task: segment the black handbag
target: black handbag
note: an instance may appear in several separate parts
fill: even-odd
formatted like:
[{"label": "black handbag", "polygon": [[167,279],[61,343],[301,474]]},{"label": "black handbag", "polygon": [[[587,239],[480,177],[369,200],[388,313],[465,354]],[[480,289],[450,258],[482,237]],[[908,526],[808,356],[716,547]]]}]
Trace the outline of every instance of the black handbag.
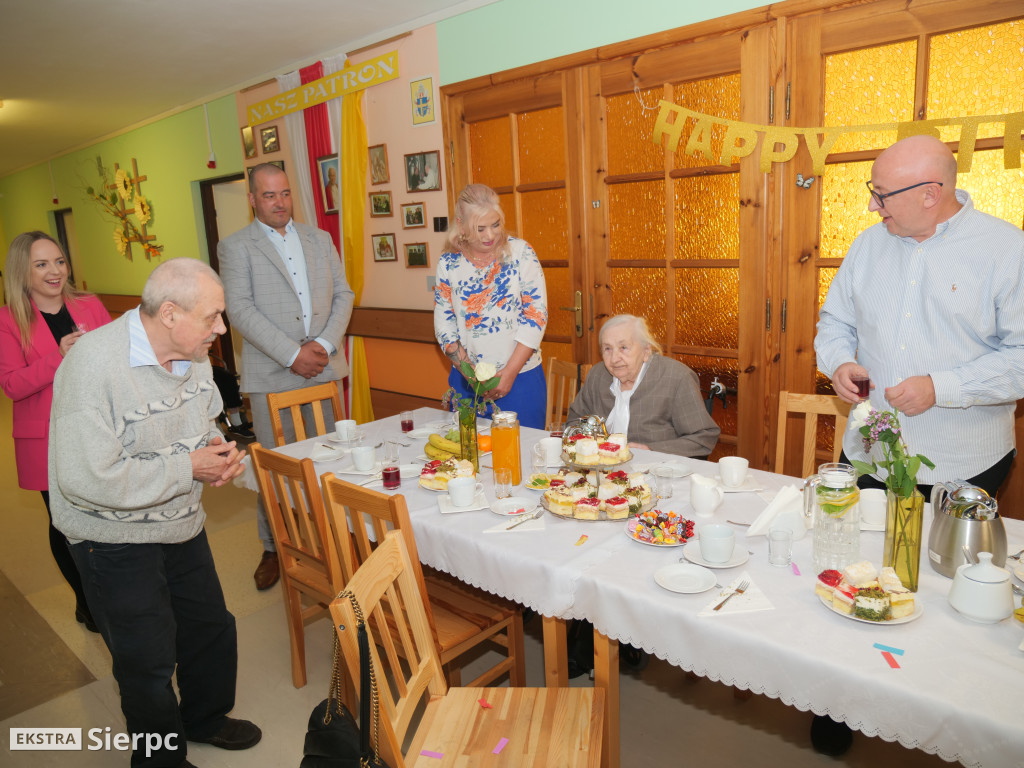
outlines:
[{"label": "black handbag", "polygon": [[[379,720],[378,689],[371,662],[368,634],[360,607],[353,594],[347,590],[337,595],[350,600],[358,620],[357,633],[360,657],[360,722],[358,726],[352,714],[341,701],[341,651],[337,633],[334,633],[332,673],[328,697],[314,708],[309,720],[304,745],[304,755],[299,768],[389,768],[377,755]],[[371,718],[373,722],[373,745],[370,736]]]}]

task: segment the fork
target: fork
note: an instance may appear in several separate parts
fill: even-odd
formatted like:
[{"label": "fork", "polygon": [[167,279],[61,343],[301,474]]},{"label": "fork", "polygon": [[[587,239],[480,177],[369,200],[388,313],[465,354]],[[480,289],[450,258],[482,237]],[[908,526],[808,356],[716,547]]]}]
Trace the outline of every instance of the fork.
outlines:
[{"label": "fork", "polygon": [[366,480],[355,484],[363,487],[377,481],[382,481],[382,473],[376,473]]},{"label": "fork", "polygon": [[749,579],[743,579],[735,590],[728,595],[712,609],[717,612],[720,609],[734,596],[738,594],[742,594],[749,588],[750,584]]}]

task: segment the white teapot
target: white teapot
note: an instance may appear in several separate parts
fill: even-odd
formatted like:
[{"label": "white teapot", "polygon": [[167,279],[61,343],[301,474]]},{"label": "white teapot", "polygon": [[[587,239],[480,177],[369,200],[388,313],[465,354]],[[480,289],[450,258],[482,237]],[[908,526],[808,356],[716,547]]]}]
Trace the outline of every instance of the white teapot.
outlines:
[{"label": "white teapot", "polygon": [[1012,615],[1014,609],[1012,586],[1008,572],[992,563],[993,553],[982,552],[978,554],[979,563],[964,563],[957,568],[948,597],[950,604],[959,612],[968,618],[981,623],[996,623]]}]

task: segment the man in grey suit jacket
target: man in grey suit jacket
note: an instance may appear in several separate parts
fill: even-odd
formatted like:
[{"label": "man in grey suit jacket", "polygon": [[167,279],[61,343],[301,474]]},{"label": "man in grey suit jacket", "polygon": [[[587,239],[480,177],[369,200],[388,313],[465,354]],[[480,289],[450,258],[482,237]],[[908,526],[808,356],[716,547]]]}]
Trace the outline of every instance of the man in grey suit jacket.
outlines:
[{"label": "man in grey suit jacket", "polygon": [[[249,197],[256,219],[244,229],[219,242],[218,254],[230,321],[243,337],[241,389],[250,394],[255,434],[260,443],[271,447],[274,443],[266,394],[296,389],[346,377],[349,369],[341,347],[355,298],[345,278],[344,267],[328,233],[293,221],[290,185],[285,172],[267,162],[252,169],[249,180]],[[279,564],[271,531],[262,502],[258,509],[259,533],[265,550],[254,577],[258,589],[268,589],[278,580]],[[287,422],[284,430],[294,439],[293,426]]]}]

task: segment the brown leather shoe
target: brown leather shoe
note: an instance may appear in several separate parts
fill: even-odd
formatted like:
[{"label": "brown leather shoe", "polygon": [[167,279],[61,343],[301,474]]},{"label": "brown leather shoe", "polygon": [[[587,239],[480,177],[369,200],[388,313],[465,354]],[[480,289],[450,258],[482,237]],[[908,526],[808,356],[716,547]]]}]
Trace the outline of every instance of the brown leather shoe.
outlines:
[{"label": "brown leather shoe", "polygon": [[260,562],[254,574],[254,578],[257,590],[263,591],[275,585],[279,579],[280,571],[278,554],[276,552],[264,551]]}]

